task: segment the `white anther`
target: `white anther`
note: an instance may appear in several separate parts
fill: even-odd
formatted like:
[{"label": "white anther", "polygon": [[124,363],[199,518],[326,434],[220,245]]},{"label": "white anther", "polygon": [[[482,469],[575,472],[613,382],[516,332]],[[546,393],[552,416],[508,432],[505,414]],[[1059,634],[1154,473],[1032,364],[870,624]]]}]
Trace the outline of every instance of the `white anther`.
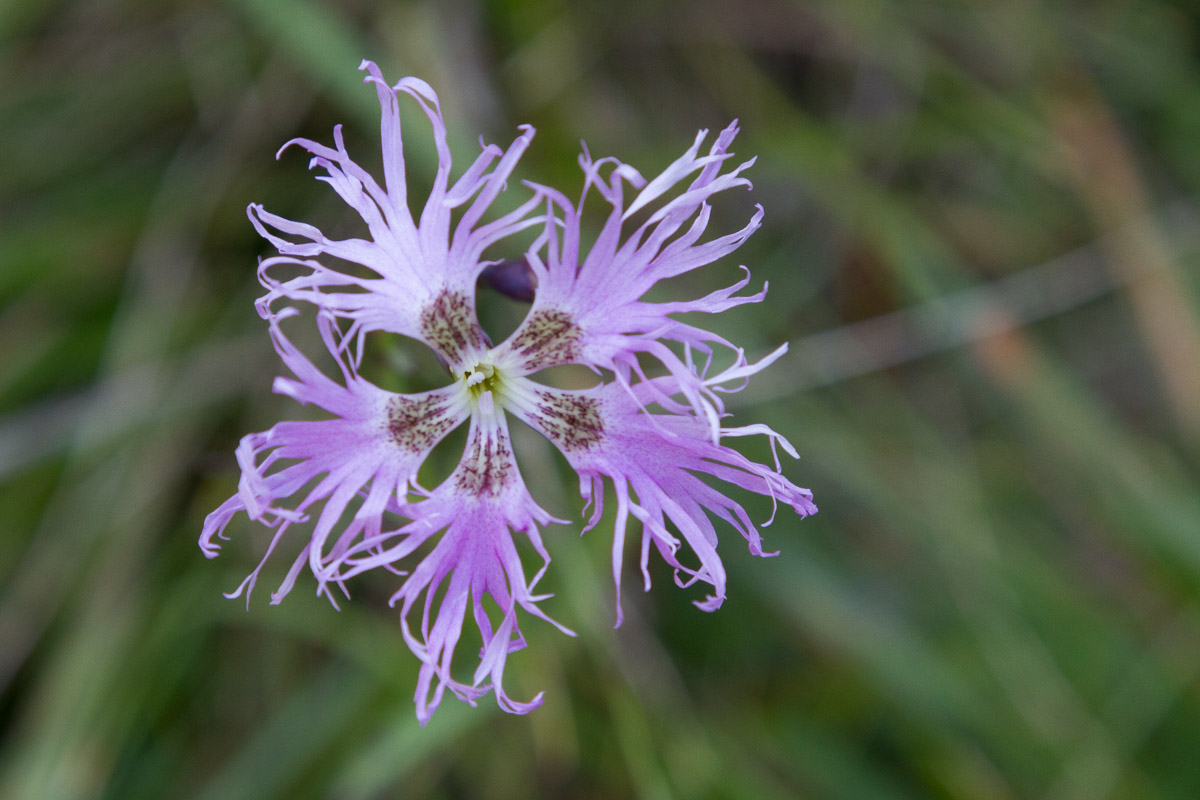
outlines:
[{"label": "white anther", "polygon": [[495,369],[491,364],[487,363],[479,364],[472,368],[466,376],[466,384],[469,388],[475,386],[494,375]]}]

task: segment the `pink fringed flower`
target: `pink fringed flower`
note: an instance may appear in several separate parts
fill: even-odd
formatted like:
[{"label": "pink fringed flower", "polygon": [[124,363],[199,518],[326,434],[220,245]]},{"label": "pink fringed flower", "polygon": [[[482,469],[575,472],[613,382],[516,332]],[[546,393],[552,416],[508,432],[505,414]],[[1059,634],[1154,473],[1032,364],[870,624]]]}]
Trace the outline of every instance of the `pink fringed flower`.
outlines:
[{"label": "pink fringed flower", "polygon": [[[200,543],[206,555],[215,558],[227,524],[239,511],[275,530],[261,563],[230,596],[249,595],[267,558],[294,527],[304,522],[300,551],[271,601],[278,603],[307,567],[329,600],[356,574],[381,567],[396,574],[403,636],[421,662],[416,695],[418,720],[428,722],[447,689],[470,704],[491,690],[504,710],[524,714],[542,703],[541,693],[525,703],[508,698],[501,683],[508,654],[524,647],[517,609],[550,622],[534,590],[550,562],[539,528],[554,520],[530,497],[509,443],[508,415],[521,419],[556,445],[579,475],[581,494],[593,509],[585,531],[600,522],[606,482],[617,498],[611,565],[618,592],[629,517],[641,526],[640,567],[648,590],[650,546],[673,568],[681,587],[700,581],[710,588],[698,607],[714,611],[725,598],[726,578],[717,550],[718,522],[739,532],[755,555],[764,555],[758,528],[741,505],[702,476],[788,504],[800,517],[816,512],[810,492],[791,483],[778,470],[753,462],[722,443],[728,438],[760,434],[795,457],[788,442],[765,425],[728,427],[720,393],[739,390],[748,378],[785,353],[785,346],[755,364],[718,335],[674,318],[682,311],[717,313],[764,296],[738,294],[750,277],[701,299],[658,304],[643,299],[654,283],[709,264],[733,252],[761,223],[761,207],[742,230],[703,242],[713,194],[750,183],[740,176],[751,160],[723,173],[737,125],[730,125],[702,155],[703,130],[685,154],[652,181],[614,159],[581,158],[585,187],[577,205],[555,189],[529,184],[533,196],[516,210],[485,223],[484,217],[534,134],[528,126],[506,151],[489,145],[454,183],[438,97],[425,82],[410,77],[389,88],[374,63],[362,63],[382,105],[384,186],[351,160],[335,127],[334,149],[299,138],[326,180],[365,220],[371,239],[331,240],[314,227],[250,206],[250,220],[280,254],[261,262],[259,276],[267,291],[258,304],[278,353],[294,377],[276,379],[275,390],[328,412],[328,420],[285,422],[243,439],[237,454],[242,473],[237,493],[207,517]],[[536,294],[526,319],[507,340],[493,347],[475,315],[475,286],[490,246],[533,225],[541,230],[525,258],[536,280]],[[451,381],[442,389],[415,395],[386,392],[358,375],[364,337],[373,330],[400,333],[427,344],[447,366]],[[417,102],[432,125],[439,163],[431,193],[417,219],[408,205],[398,106],[402,93]],[[319,333],[342,373],[337,381],[323,374],[284,334],[280,322],[297,313],[287,301],[315,306]],[[416,482],[421,463],[448,432],[468,422],[467,446],[454,473],[431,490]],[[612,378],[589,389],[570,391],[545,386],[531,377],[546,368],[577,363]],[[469,681],[453,675],[453,657],[469,610],[483,641],[478,667]],[[610,209],[600,234],[587,243],[580,217],[585,196],[593,189]],[[733,365],[712,376],[692,358],[698,351],[710,365],[715,344],[733,353]],[[518,554],[518,532],[542,561],[530,578]],[[359,265],[367,271],[340,269],[319,256]],[[645,220],[633,227],[629,217],[644,210]]]}]

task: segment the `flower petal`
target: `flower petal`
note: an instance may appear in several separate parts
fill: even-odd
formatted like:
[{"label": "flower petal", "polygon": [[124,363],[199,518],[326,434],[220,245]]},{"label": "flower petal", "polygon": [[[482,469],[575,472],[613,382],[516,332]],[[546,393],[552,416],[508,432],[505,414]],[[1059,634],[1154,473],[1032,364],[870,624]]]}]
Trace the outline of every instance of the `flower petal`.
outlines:
[{"label": "flower petal", "polygon": [[[560,364],[577,363],[609,369],[624,375],[639,374],[638,353],[657,359],[678,382],[689,401],[698,405],[700,395],[690,370],[666,343],[673,342],[710,353],[712,344],[733,347],[715,333],[677,321],[670,315],[693,311],[717,313],[743,303],[760,301],[764,294],[734,295],[749,282],[748,275],[733,286],[695,300],[656,304],[642,299],[655,283],[711,263],[733,252],[761,224],[761,207],[743,229],[698,245],[708,223],[713,194],[750,183],[739,174],[753,163],[752,159],[722,175],[720,171],[737,130],[736,121],[720,134],[706,156],[697,154],[706,132],[702,131],[687,152],[647,184],[636,171],[612,159],[591,160],[586,153],[581,160],[585,175],[584,194],[575,206],[559,193],[541,187],[548,203],[546,227],[528,258],[539,284],[528,318],[498,350],[511,369],[522,375]],[[612,206],[606,224],[585,255],[581,254],[581,221],[584,199],[592,187]],[[627,237],[622,234],[623,223],[635,212],[652,205],[693,174],[691,182],[676,196],[662,204]],[[640,190],[627,209],[623,204],[623,184],[627,182]],[[683,224],[694,216],[693,224],[681,232]],[[606,179],[601,168],[613,165]]]},{"label": "flower petal", "polygon": [[[356,374],[354,360],[348,359],[329,316],[319,318],[326,345],[342,369],[344,384],[328,378],[285,337],[278,323],[282,315],[271,318],[271,332],[277,351],[296,378],[276,378],[275,389],[303,403],[319,406],[334,416],[326,420],[280,422],[266,432],[246,435],[237,451],[242,473],[238,493],[207,517],[199,544],[209,558],[216,556],[225,527],[239,510],[277,531],[260,565],[232,595],[249,594],[266,559],[292,524],[308,521],[310,510],[320,504],[321,511],[290,576],[271,599],[276,603],[289,591],[303,560],[318,579],[318,592],[327,594],[328,571],[357,540],[380,535],[385,509],[407,503],[410,490],[418,489],[417,470],[433,447],[450,431],[467,418],[466,403],[458,386],[414,395],[393,394],[378,388]],[[351,519],[343,524],[343,517],[355,499],[362,499]],[[325,546],[332,536],[335,541],[330,549]]]},{"label": "flower petal", "polygon": [[[612,555],[613,578],[617,585],[617,625],[621,620],[619,592],[626,523],[631,515],[643,523],[641,565],[646,589],[650,588],[648,553],[651,544],[676,571],[676,581],[683,587],[699,580],[712,586],[712,594],[696,604],[705,611],[719,608],[725,596],[725,571],[716,550],[717,536],[710,514],[729,524],[747,540],[751,554],[764,555],[759,529],[741,505],[698,477],[706,474],[743,489],[789,504],[801,517],[817,512],[810,491],[793,484],[776,471],[752,461],[731,448],[712,442],[706,421],[687,414],[648,414],[637,395],[652,398],[651,391],[627,392],[617,382],[579,391],[555,390],[525,381],[513,394],[510,407],[516,415],[547,437],[563,454],[580,477],[583,497],[596,505],[588,529],[594,525],[602,513],[604,478],[612,483],[618,503]],[[761,433],[778,438],[766,425],[742,429],[721,428],[721,435],[739,436]],[[684,542],[699,560],[698,566],[686,566],[676,555]],[[785,451],[795,453],[785,441]]]},{"label": "flower petal", "polygon": [[[432,550],[421,558],[391,600],[400,604],[402,625],[407,643],[422,662],[416,694],[417,716],[423,726],[433,716],[446,689],[469,704],[493,689],[500,707],[511,713],[527,713],[542,703],[542,693],[525,702],[512,700],[501,684],[507,656],[525,646],[517,616],[518,608],[549,622],[570,635],[575,635],[551,619],[535,604],[544,598],[533,593],[550,560],[538,527],[554,520],[530,498],[513,457],[503,412],[478,409],[473,415],[466,450],[455,472],[427,498],[402,509],[413,521],[399,529],[365,538],[344,553],[332,568],[336,581],[382,566],[397,567],[440,534]],[[483,639],[480,661],[469,684],[453,676],[451,667],[468,608]],[[517,531],[524,533],[542,563],[532,580],[527,578],[512,535]],[[413,616],[420,620],[414,631]]]},{"label": "flower petal", "polygon": [[[542,221],[542,216],[529,216],[541,202],[539,192],[519,207],[492,222],[481,222],[535,133],[528,125],[507,150],[487,144],[470,169],[450,186],[451,155],[437,93],[423,81],[408,77],[389,87],[375,64],[365,60],[361,67],[380,98],[385,186],[380,186],[370,174],[348,156],[340,127],[334,128],[334,148],[304,138],[288,142],[312,153],[311,167],[323,170],[323,179],[363,218],[371,238],[332,240],[314,226],[285,219],[253,203],[247,210],[256,230],[276,247],[281,256],[264,261],[259,275],[268,292],[259,305],[268,309],[279,299],[309,302],[352,322],[356,337],[379,329],[402,334],[427,342],[446,361],[456,367],[480,355],[485,340],[474,315],[475,282],[485,265],[483,251],[500,240]],[[399,110],[400,93],[416,101],[432,126],[438,161],[433,187],[417,222],[411,210],[407,191]],[[365,267],[368,277],[361,270],[337,268],[310,259],[322,255]],[[452,337],[444,336],[445,307],[461,308]],[[451,213],[459,207],[466,207],[455,228]],[[281,267],[293,278],[274,277]],[[462,350],[461,343],[480,343]]]}]

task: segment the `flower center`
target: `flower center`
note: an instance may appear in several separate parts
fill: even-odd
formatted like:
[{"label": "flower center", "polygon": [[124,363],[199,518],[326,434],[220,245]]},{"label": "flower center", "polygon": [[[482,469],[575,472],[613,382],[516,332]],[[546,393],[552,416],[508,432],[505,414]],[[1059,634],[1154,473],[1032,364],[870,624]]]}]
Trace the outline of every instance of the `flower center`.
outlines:
[{"label": "flower center", "polygon": [[495,392],[501,384],[501,374],[490,361],[481,361],[463,372],[462,379],[473,397],[478,398],[486,392]]}]

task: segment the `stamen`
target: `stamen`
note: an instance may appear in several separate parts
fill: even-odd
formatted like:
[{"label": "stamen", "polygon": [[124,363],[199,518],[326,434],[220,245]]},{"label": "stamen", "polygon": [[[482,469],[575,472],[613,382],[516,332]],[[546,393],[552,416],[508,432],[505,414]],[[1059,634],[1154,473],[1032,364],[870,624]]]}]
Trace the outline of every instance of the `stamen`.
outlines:
[{"label": "stamen", "polygon": [[488,363],[474,365],[466,375],[466,383],[468,387],[473,387],[492,377],[495,372],[495,367]]}]

